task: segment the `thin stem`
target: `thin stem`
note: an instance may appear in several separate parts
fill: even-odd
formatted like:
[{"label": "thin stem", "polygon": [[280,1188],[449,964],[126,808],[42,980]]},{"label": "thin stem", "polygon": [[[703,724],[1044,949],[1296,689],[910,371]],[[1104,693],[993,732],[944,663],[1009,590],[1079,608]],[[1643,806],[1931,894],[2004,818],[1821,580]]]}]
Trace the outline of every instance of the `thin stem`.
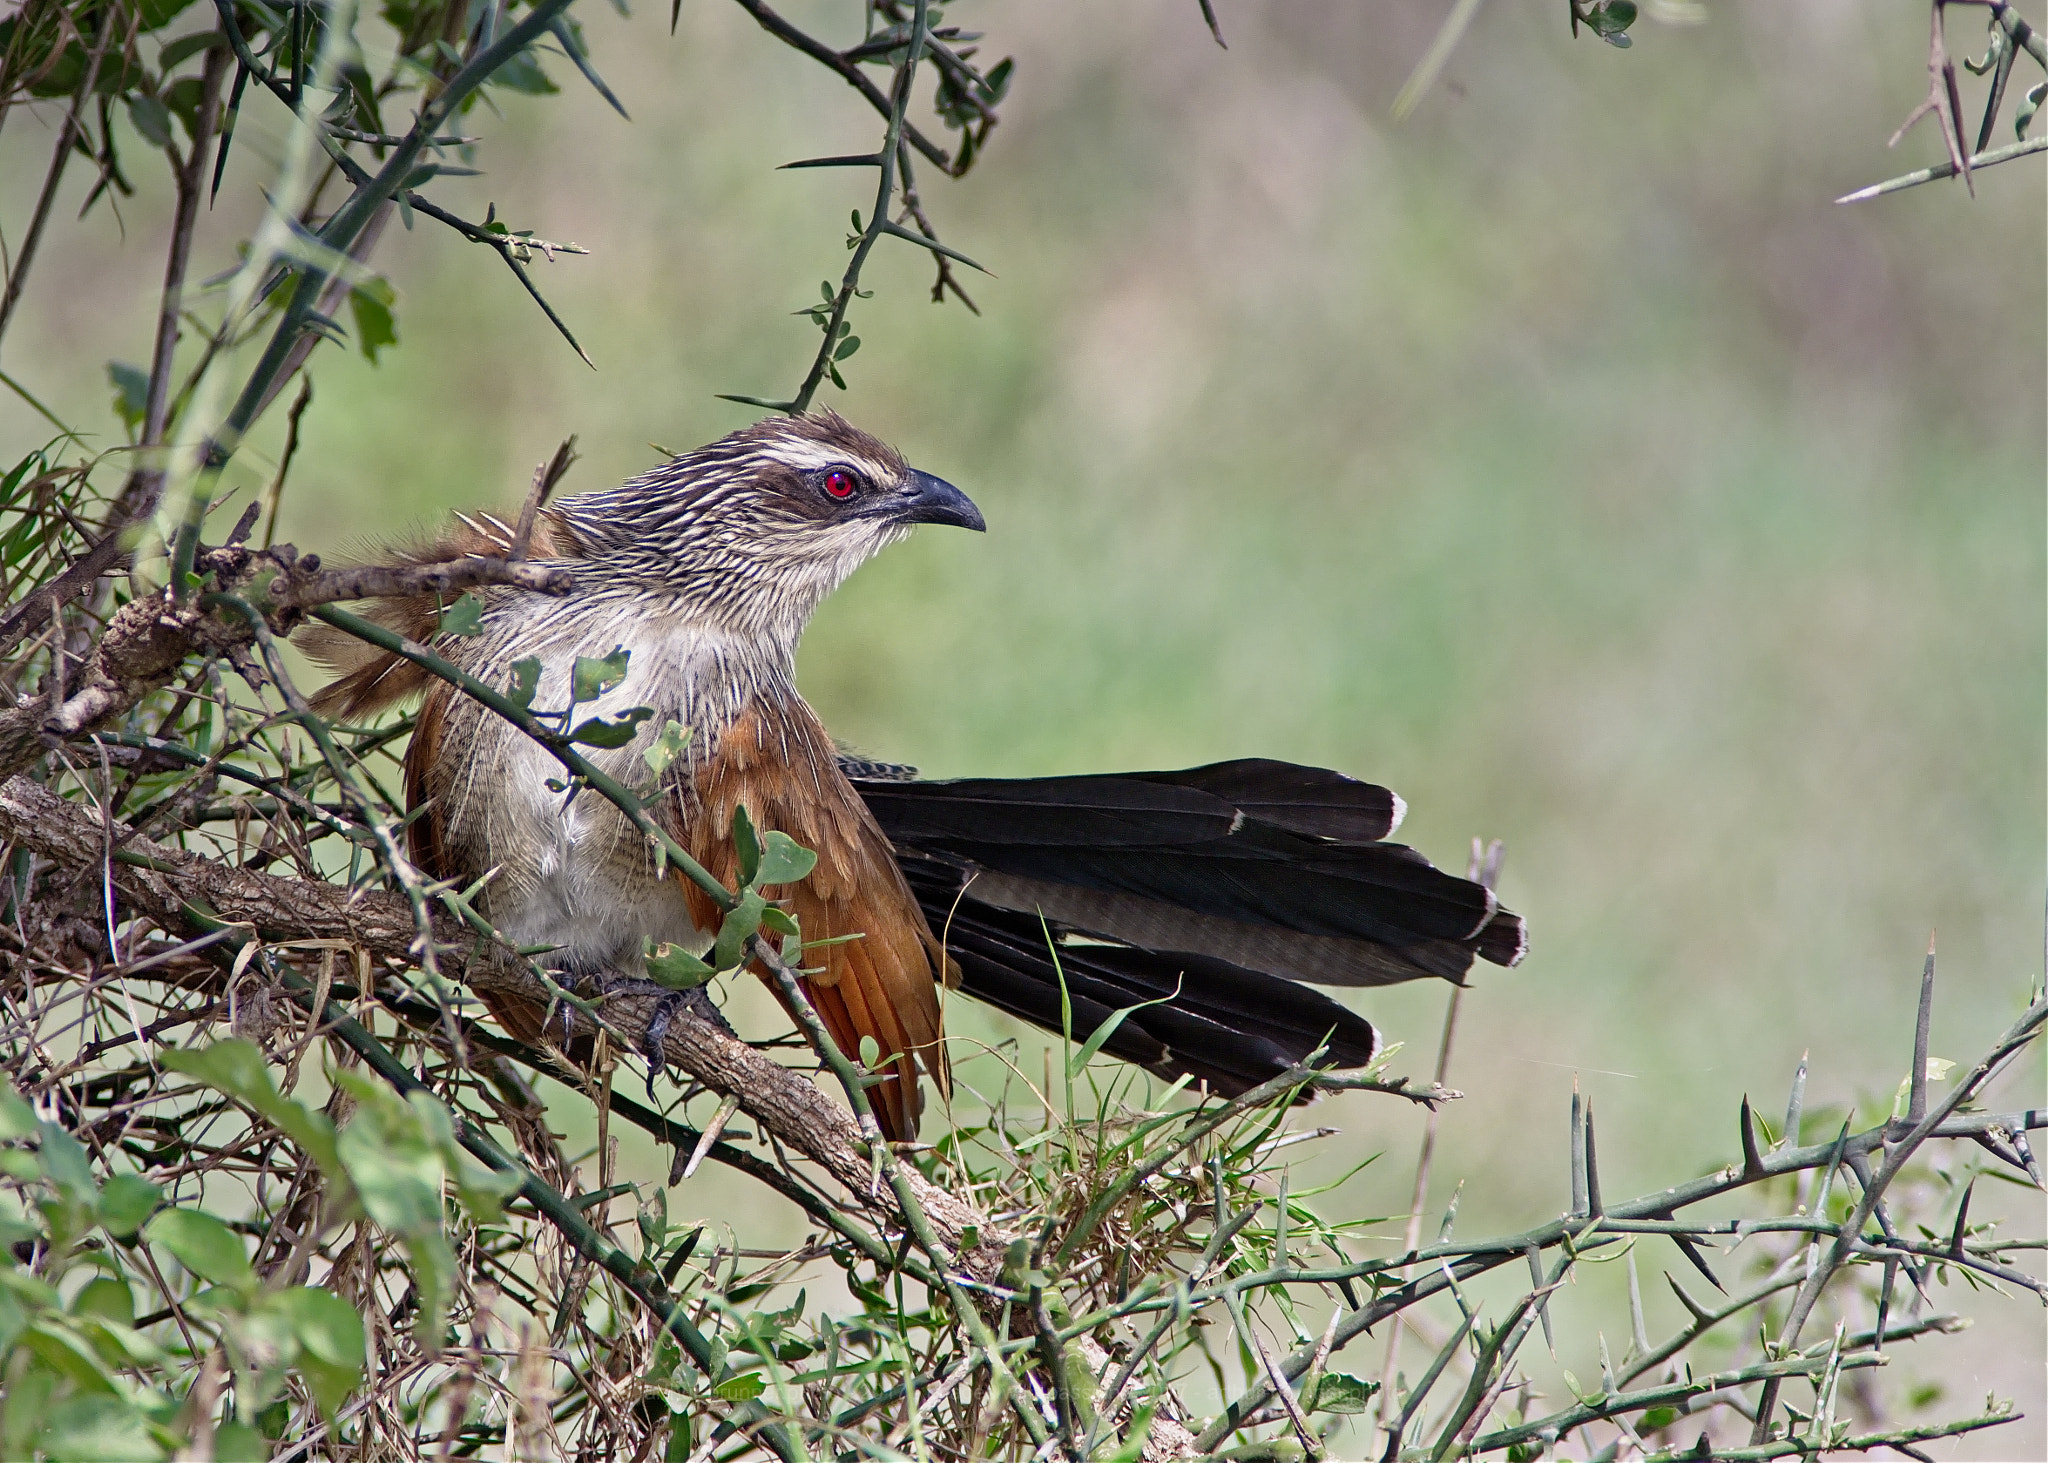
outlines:
[{"label": "thin stem", "polygon": [[109,5],[104,12],[99,33],[90,52],[84,75],[58,132],[58,136],[30,224],[8,274],[4,294],[0,294],[0,338],[11,322],[26,279],[41,239],[69,159],[83,132],[78,117],[88,98],[93,96],[104,56],[112,42],[115,23],[124,16],[120,7]]},{"label": "thin stem", "polygon": [[105,521],[109,529],[118,529],[153,512],[165,477],[163,466],[147,459],[163,442],[168,421],[174,360],[179,338],[183,291],[201,199],[209,174],[208,162],[230,55],[218,46],[207,50],[200,80],[201,92],[192,146],[180,165],[174,155],[173,177],[176,197],[163,286],[160,292],[156,332],[139,446],[143,451],[143,464],[130,474]]},{"label": "thin stem", "polygon": [[885,140],[876,155],[879,176],[875,203],[866,229],[862,233],[834,299],[817,354],[801,386],[789,404],[791,415],[806,412],[832,364],[841,339],[840,328],[856,291],[866,259],[886,228],[896,189],[896,156],[911,91],[928,36],[926,21],[927,0],[917,0],[906,57],[897,74]]},{"label": "thin stem", "polygon": [[910,1233],[932,1261],[955,1314],[986,1357],[996,1381],[1035,1447],[1045,1448],[1050,1436],[1043,1421],[1002,1359],[1002,1353],[983,1316],[952,1273],[953,1256],[938,1237],[888,1144],[883,1139],[860,1075],[825,1028],[795,974],[758,935],[749,942],[754,958],[767,970],[784,1003],[842,1086],[879,1174],[890,1183]]},{"label": "thin stem", "polygon": [[[2034,1003],[2007,1031],[1994,1049],[1955,1085],[1943,1102],[1925,1115],[1897,1142],[1885,1145],[1886,1157],[1871,1183],[1864,1186],[1859,1201],[1836,1232],[1835,1242],[1798,1292],[1779,1338],[1779,1345],[1793,1347],[1828,1281],[1851,1256],[1859,1236],[1884,1192],[1918,1148],[2011,1055],[2032,1041],[2048,1017],[2048,998]],[[1766,1384],[1752,1433],[1752,1446],[1767,1442],[1770,1416],[1778,1394],[1777,1382]],[[1932,1001],[1930,994],[1923,996],[1923,1006]]]},{"label": "thin stem", "polygon": [[[1433,1106],[1428,1109],[1418,1157],[1402,1248],[1404,1252],[1414,1251],[1419,1245],[1424,1206],[1427,1198],[1440,1119],[1440,1110]],[[1380,1389],[1374,1400],[1375,1427],[1382,1421],[1398,1375],[1401,1340],[1405,1329],[1403,1316],[1397,1314],[1390,1323]],[[1447,1001],[1433,1081],[1437,1089],[1445,1086],[1464,987],[1454,985]]]}]

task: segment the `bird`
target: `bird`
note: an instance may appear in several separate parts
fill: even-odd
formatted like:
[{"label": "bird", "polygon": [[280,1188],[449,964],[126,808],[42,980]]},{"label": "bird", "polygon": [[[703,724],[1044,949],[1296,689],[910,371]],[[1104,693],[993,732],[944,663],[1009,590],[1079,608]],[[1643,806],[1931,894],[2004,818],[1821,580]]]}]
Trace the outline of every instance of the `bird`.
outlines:
[{"label": "bird", "polygon": [[[1512,967],[1526,952],[1525,923],[1491,892],[1391,840],[1405,807],[1388,789],[1329,770],[1252,757],[1175,771],[1021,778],[922,779],[912,767],[867,759],[837,745],[795,685],[797,643],[820,603],[863,563],[922,524],[985,531],[984,515],[966,494],[830,410],[766,418],[617,485],[556,500],[523,516],[525,532],[488,513],[459,515],[442,534],[384,552],[397,565],[520,556],[570,572],[574,588],[559,598],[505,584],[484,587],[475,624],[451,630],[433,593],[378,599],[365,612],[497,687],[525,673],[532,706],[646,711],[626,745],[584,750],[603,771],[644,783],[654,738],[680,743],[647,804],[658,825],[728,888],[739,874],[735,813],[816,853],[809,876],[765,891],[798,923],[804,942],[802,988],[837,1047],[869,1058],[874,1115],[887,1140],[912,1141],[924,1106],[920,1072],[942,1096],[951,1090],[940,991],[952,987],[1058,1035],[1100,1035],[1099,1050],[1217,1095],[1237,1095],[1310,1059],[1341,1069],[1368,1066],[1382,1050],[1374,1025],[1315,986],[1362,987],[1432,977],[1462,983],[1476,958]],[[300,640],[334,675],[312,704],[330,718],[358,721],[416,697],[420,706],[403,761],[409,857],[428,878],[475,890],[474,908],[570,986],[602,990],[645,979],[649,951],[708,948],[721,911],[598,792],[565,786],[549,752],[448,681],[332,627],[313,625]],[[494,996],[492,1013],[516,1038],[542,1038],[544,1009]],[[578,661],[625,662],[595,697],[576,704]],[[721,1020],[700,995],[690,1014]]]}]

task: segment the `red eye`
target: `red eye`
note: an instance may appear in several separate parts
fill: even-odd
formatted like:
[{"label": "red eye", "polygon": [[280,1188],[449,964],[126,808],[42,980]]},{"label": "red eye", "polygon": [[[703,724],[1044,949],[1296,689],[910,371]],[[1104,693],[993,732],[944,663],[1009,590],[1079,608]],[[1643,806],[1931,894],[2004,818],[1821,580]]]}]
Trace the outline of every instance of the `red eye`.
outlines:
[{"label": "red eye", "polygon": [[843,500],[851,497],[855,491],[855,481],[851,474],[842,470],[832,470],[824,480],[824,491],[835,500]]}]

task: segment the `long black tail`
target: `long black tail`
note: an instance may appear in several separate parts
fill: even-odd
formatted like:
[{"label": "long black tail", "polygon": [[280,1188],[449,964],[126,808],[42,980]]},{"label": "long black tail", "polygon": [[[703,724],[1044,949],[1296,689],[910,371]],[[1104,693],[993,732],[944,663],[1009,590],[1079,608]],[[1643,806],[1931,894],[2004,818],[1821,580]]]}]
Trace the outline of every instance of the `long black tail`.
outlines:
[{"label": "long black tail", "polygon": [[1061,977],[1078,1038],[1115,1011],[1151,1002],[1126,1017],[1103,1049],[1167,1077],[1189,1075],[1228,1095],[1255,1085],[1326,1043],[1333,1066],[1364,1066],[1378,1049],[1372,1026],[1328,997],[1295,983],[1374,986],[1434,975],[1460,982],[1475,957],[1510,966],[1525,952],[1524,924],[1480,885],[1438,870],[1410,848],[1386,842],[1404,808],[1390,791],[1328,771],[1263,760],[1234,761],[1184,771],[1055,778],[918,781],[905,770],[848,760],[844,767],[890,838],[928,919],[960,963],[964,990],[1047,1030],[1062,1030]]}]

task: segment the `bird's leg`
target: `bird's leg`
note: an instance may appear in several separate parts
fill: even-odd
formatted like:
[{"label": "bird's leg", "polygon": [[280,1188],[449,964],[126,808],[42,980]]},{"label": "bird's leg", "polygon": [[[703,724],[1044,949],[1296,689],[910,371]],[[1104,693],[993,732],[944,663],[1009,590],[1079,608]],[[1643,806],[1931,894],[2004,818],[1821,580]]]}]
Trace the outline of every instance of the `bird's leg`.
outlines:
[{"label": "bird's leg", "polygon": [[640,976],[623,974],[614,967],[606,967],[585,977],[598,997],[657,998],[639,1043],[639,1052],[648,1062],[647,1082],[650,1101],[654,1098],[654,1078],[667,1067],[664,1039],[679,1015],[687,1015],[737,1039],[737,1032],[725,1019],[704,985],[678,991]]},{"label": "bird's leg", "polygon": [[[667,1067],[664,1039],[680,1014],[707,1022],[716,1029],[737,1039],[737,1033],[721,1013],[704,985],[679,991],[636,974],[624,974],[616,964],[569,959],[551,963],[550,972],[562,986],[584,998],[606,1003],[615,997],[657,999],[637,1048],[649,1063],[648,1087],[652,1098],[654,1077]],[[575,1008],[567,1003],[559,1003],[563,1046],[567,1046],[574,1034]]]},{"label": "bird's leg", "polygon": [[707,987],[699,986],[681,991],[671,990],[640,979],[631,983],[637,987],[662,991],[662,997],[651,1014],[642,1038],[641,1052],[648,1062],[647,1086],[650,1103],[655,1100],[654,1078],[667,1067],[664,1039],[676,1016],[683,1012],[737,1039],[737,1033],[711,999]]},{"label": "bird's leg", "polygon": [[643,1039],[643,1052],[656,1068],[665,1065],[663,1040],[676,1015],[685,1013],[736,1039],[738,1035],[712,1000],[706,987],[700,986],[681,991],[670,990],[647,981],[634,981],[635,992],[662,991],[662,998],[650,1017]]}]

